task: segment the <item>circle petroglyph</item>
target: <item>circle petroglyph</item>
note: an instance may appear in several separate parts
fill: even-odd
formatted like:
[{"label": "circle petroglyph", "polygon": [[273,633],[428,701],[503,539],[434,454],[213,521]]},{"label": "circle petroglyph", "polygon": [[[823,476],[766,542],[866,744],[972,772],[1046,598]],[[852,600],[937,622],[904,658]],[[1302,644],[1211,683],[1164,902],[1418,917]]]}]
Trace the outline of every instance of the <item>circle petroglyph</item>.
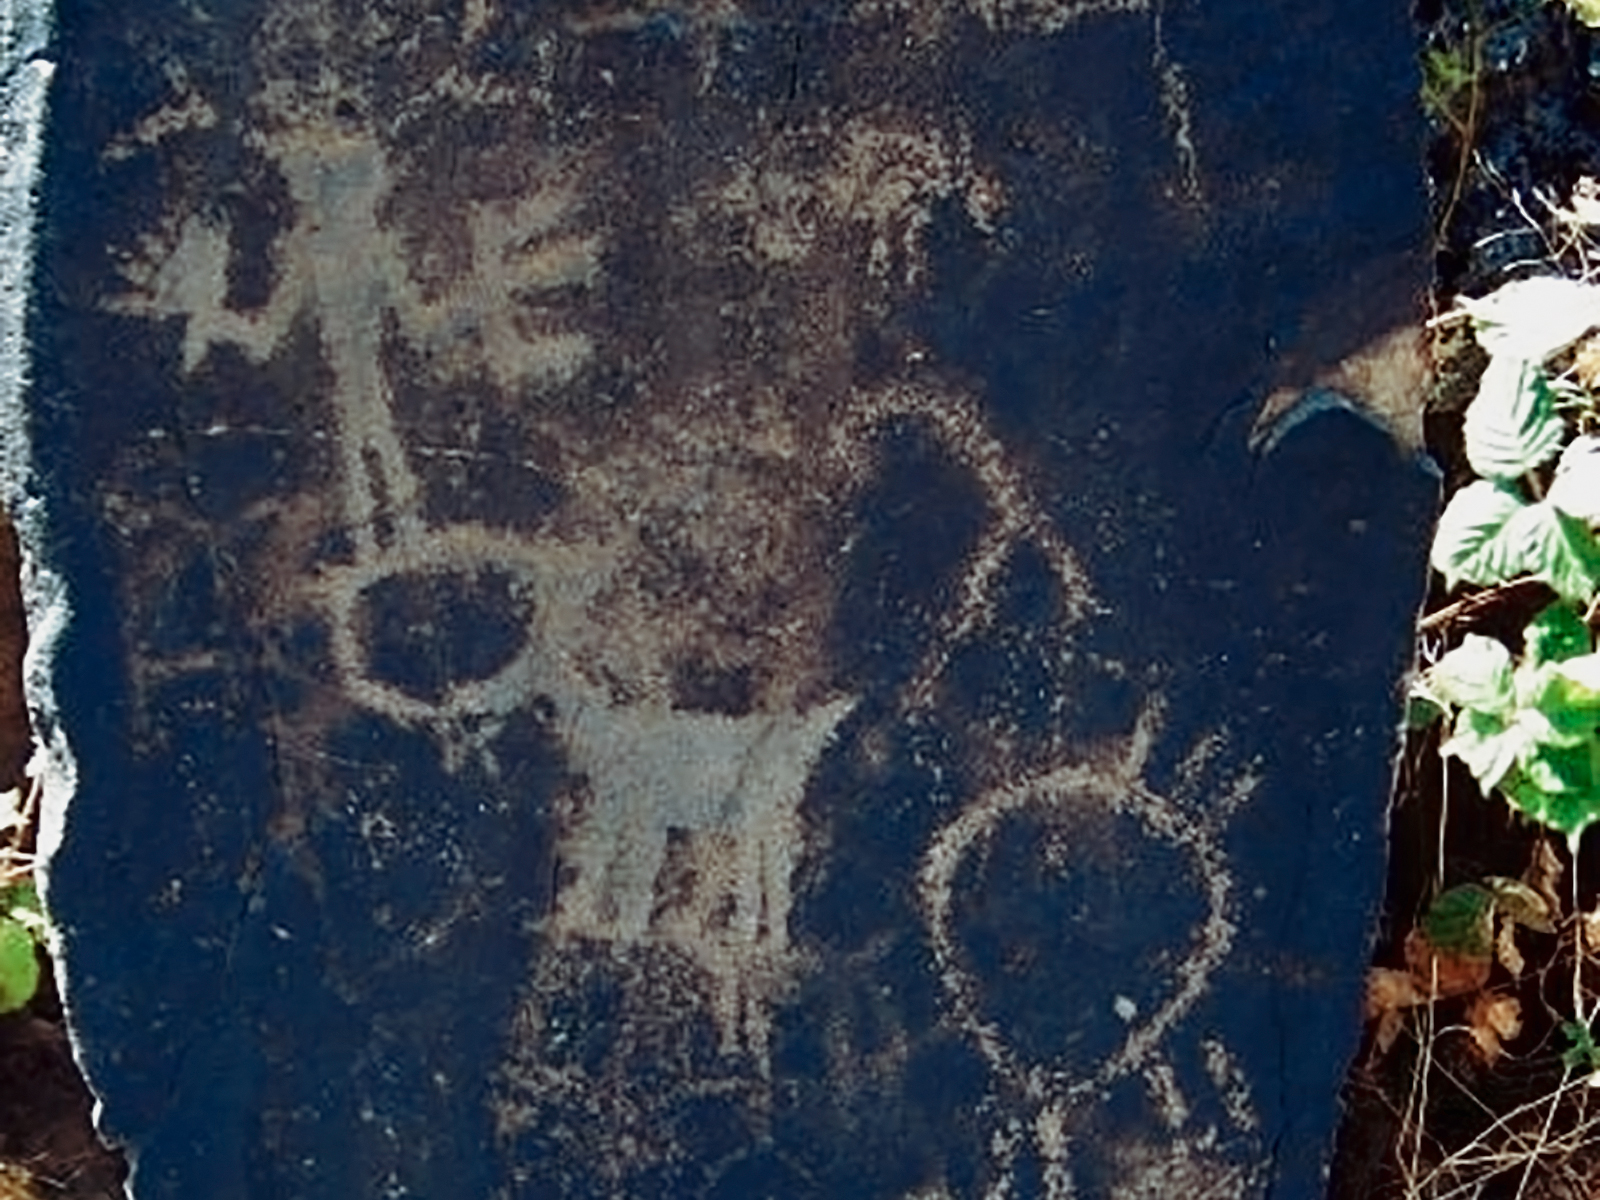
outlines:
[{"label": "circle petroglyph", "polygon": [[[1258,783],[1249,772],[1202,796],[1195,786],[1215,743],[1203,740],[1180,770],[1181,791],[1171,798],[1152,790],[1143,779],[1163,714],[1160,700],[1149,700],[1132,733],[1119,745],[1104,747],[1100,755],[1014,780],[979,797],[939,831],[923,858],[918,885],[943,988],[960,1027],[981,1053],[1003,1090],[1035,1108],[1032,1141],[1052,1198],[1072,1195],[1069,1149],[1074,1115],[1103,1101],[1114,1083],[1142,1072],[1174,1133],[1182,1128],[1188,1113],[1162,1046],[1207,991],[1212,976],[1230,954],[1235,936],[1235,884],[1220,837],[1230,818],[1249,798]],[[1010,1032],[986,1013],[986,983],[969,960],[958,933],[958,876],[973,857],[982,855],[1007,820],[1026,814],[1079,819],[1069,827],[1076,831],[1086,808],[1093,819],[1113,815],[1131,817],[1146,838],[1178,850],[1188,862],[1178,877],[1161,881],[1164,888],[1189,886],[1203,902],[1203,916],[1187,934],[1187,946],[1175,946],[1161,999],[1147,1015],[1128,996],[1107,994],[1103,1008],[1127,1026],[1119,1045],[1099,1061],[1073,1071],[1061,1055],[1032,1060],[1018,1049]],[[994,1145],[1001,1178],[1008,1178],[1021,1144],[997,1131]],[[1245,1132],[1255,1122],[1246,1098],[1234,1121]],[[1211,1038],[1211,1054],[1232,1061],[1221,1041]],[[1123,953],[1137,955],[1137,946],[1118,946]],[[1070,941],[1059,952],[1071,955]]]},{"label": "circle petroglyph", "polygon": [[[222,210],[196,205],[172,213],[123,259],[126,291],[105,301],[109,312],[174,322],[183,378],[314,358],[314,431],[326,478],[250,511],[273,531],[255,549],[261,625],[305,627],[321,661],[300,705],[280,714],[279,754],[325,755],[351,725],[398,729],[437,760],[441,787],[493,791],[516,772],[500,756],[507,731],[535,726],[561,763],[532,823],[548,834],[548,892],[522,932],[532,946],[495,1105],[503,1141],[543,1128],[558,1104],[605,1128],[592,1138],[557,1121],[564,1154],[604,1154],[613,1187],[680,1154],[661,1116],[676,1099],[632,1079],[628,1056],[656,1046],[672,1080],[769,1140],[782,1079],[774,1048],[794,1000],[834,951],[800,920],[805,889],[826,874],[830,812],[812,804],[821,777],[856,751],[961,721],[970,770],[941,797],[943,761],[928,768],[915,833],[896,846],[897,920],[933,972],[939,1034],[975,1047],[986,1077],[987,1198],[1002,1200],[1030,1157],[1050,1200],[1074,1195],[1074,1139],[1112,1088],[1135,1079],[1161,1115],[1165,1139],[1126,1148],[1126,1178],[1183,1180],[1234,1169],[1193,1124],[1173,1044],[1233,949],[1238,897],[1223,835],[1256,782],[1212,777],[1218,738],[1197,745],[1164,789],[1149,782],[1164,714],[1152,675],[1069,642],[1108,612],[1060,519],[1040,497],[1035,452],[992,421],[976,388],[894,323],[932,277],[931,235],[942,221],[993,239],[1009,198],[962,114],[874,109],[779,121],[745,113],[727,152],[658,161],[653,136],[603,126],[575,99],[570,142],[549,86],[450,66],[384,124],[362,70],[270,79],[247,105],[248,142],[285,193],[260,303],[241,305],[229,285],[243,233]],[[1070,839],[1096,822],[1165,855],[1183,922],[1166,931],[1144,990],[1107,993],[1101,1014],[1115,1043],[1093,1055],[1024,1038],[1001,1016],[963,932],[977,867],[1004,838]],[[918,578],[902,655],[878,676],[841,667],[840,600],[899,439],[961,494],[935,587]],[[1105,680],[1145,698],[1131,729],[1112,737],[1077,732],[1062,700],[1024,734],[1001,717],[951,717],[960,655],[1008,633],[1003,593],[1019,561],[1038,562],[1049,600],[1032,644],[1059,680]],[[1173,142],[1162,183],[1181,206],[1201,202],[1186,85],[1161,38],[1159,5],[1143,0],[979,0],[921,7],[864,0],[853,21],[964,19],[994,35],[1056,35],[1088,18],[1134,14],[1151,22],[1151,88]],[[344,36],[333,6],[307,0],[260,35],[287,63],[305,43],[324,53]],[[1256,1119],[1232,1051],[1206,1029],[1204,1069],[1240,1133]],[[458,147],[419,116],[437,105],[449,131],[464,104],[519,123],[502,145]],[[904,1069],[910,1033],[894,1029],[858,1064],[827,1029],[829,1069],[852,1079]],[[574,44],[635,33],[635,19],[590,14],[559,29]],[[461,42],[513,24],[488,0],[472,0]],[[612,97],[612,67],[592,66],[594,95]],[[357,823],[401,842],[380,812]],[[211,111],[191,93],[173,111]],[[724,21],[725,5],[690,24]]]}]

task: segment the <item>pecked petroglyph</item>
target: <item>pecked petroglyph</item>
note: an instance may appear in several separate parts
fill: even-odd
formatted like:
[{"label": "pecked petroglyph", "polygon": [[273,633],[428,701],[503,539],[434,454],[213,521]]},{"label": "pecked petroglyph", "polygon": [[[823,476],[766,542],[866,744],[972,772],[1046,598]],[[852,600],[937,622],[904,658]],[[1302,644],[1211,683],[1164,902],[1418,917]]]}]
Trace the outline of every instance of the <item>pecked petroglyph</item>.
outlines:
[{"label": "pecked petroglyph", "polygon": [[1149,0],[970,0],[970,5],[991,28],[1015,27],[1048,34],[1057,32],[1078,21],[1109,14],[1140,14],[1150,12],[1153,6]]},{"label": "pecked petroglyph", "polygon": [[191,129],[210,129],[216,126],[218,118],[215,108],[198,93],[190,88],[180,75],[174,82],[182,98],[153,112],[125,134],[113,139],[104,152],[106,158],[113,161],[129,158],[173,135]]},{"label": "pecked petroglyph", "polygon": [[914,3],[910,0],[858,0],[854,10],[859,19],[868,20],[890,15],[908,22],[915,35],[925,39],[944,32],[953,12],[962,7],[983,21],[991,30],[1012,29],[1048,35],[1058,33],[1079,22],[1106,16],[1149,14],[1155,6],[1148,0],[938,0],[934,3]]},{"label": "pecked petroglyph", "polygon": [[[778,264],[800,263],[812,254],[823,224],[866,227],[871,232],[866,266],[869,279],[893,280],[904,288],[917,285],[926,272],[924,237],[937,202],[958,195],[975,227],[990,233],[1004,197],[997,179],[974,164],[970,138],[927,129],[907,118],[892,124],[881,119],[856,119],[840,130],[821,128],[787,135],[762,148],[760,163],[745,162],[735,169],[731,178],[702,202],[711,214],[736,222],[735,233],[763,259]],[[683,215],[687,224],[696,218],[692,211]]]},{"label": "pecked petroglyph", "polygon": [[590,778],[592,793],[563,850],[563,866],[576,872],[574,882],[559,894],[551,930],[558,936],[602,939],[626,944],[661,939],[686,949],[713,982],[712,1006],[725,1039],[765,1055],[769,1006],[792,969],[788,939],[790,885],[802,841],[798,810],[807,776],[824,743],[854,703],[842,698],[803,714],[781,713],[736,718],[635,708],[618,712],[582,705],[567,726],[576,764]]},{"label": "pecked petroglyph", "polygon": [[[129,270],[142,292],[115,301],[119,311],[185,316],[184,368],[193,373],[217,344],[237,344],[256,362],[270,356],[301,309],[315,313],[333,382],[345,524],[355,543],[352,563],[326,565],[298,590],[329,614],[333,658],[348,697],[397,721],[434,727],[452,763],[485,746],[506,716],[541,696],[551,703],[574,770],[588,778],[589,799],[561,855],[572,882],[560,893],[552,930],[557,936],[600,938],[629,945],[660,934],[689,948],[714,982],[714,1006],[729,1038],[761,1042],[764,1005],[786,969],[788,890],[799,840],[795,814],[809,768],[851,699],[735,716],[681,712],[645,691],[634,704],[617,705],[582,662],[586,648],[612,640],[591,615],[627,571],[627,555],[555,540],[532,542],[475,524],[432,525],[423,520],[422,489],[396,423],[382,356],[383,320],[392,313],[420,345],[465,346],[503,388],[566,381],[593,353],[590,340],[551,317],[528,324],[513,318],[543,311],[528,293],[592,286],[598,272],[598,236],[559,232],[575,195],[567,179],[520,201],[476,206],[468,219],[473,245],[471,282],[431,303],[411,283],[398,241],[376,216],[392,185],[374,141],[316,128],[285,138],[277,155],[300,211],[284,246],[282,279],[266,311],[239,315],[224,304],[228,233],[197,218],[186,220],[167,259]],[[373,599],[390,580],[421,580],[425,589],[455,579],[468,594],[491,576],[530,614],[497,660],[428,690],[382,674],[374,660]],[[721,851],[729,887],[712,898],[732,907],[691,920],[692,904],[653,921],[657,875],[665,868],[670,835],[726,841]],[[443,352],[430,357],[449,373],[469,366]]]},{"label": "pecked petroglyph", "polygon": [[1261,1170],[1253,1164],[1240,1164],[1218,1159],[1213,1155],[1214,1139],[1205,1136],[1164,1145],[1137,1144],[1119,1148],[1117,1155],[1123,1178],[1111,1189],[1111,1200],[1152,1200],[1179,1195],[1218,1200],[1251,1194],[1261,1188]]},{"label": "pecked petroglyph", "polygon": [[[1032,1142],[1052,1198],[1073,1196],[1070,1147],[1074,1123],[1124,1077],[1142,1075],[1156,1111],[1172,1136],[1170,1151],[1189,1170],[1194,1141],[1186,1132],[1192,1111],[1162,1046],[1209,989],[1211,977],[1230,955],[1235,935],[1236,884],[1219,836],[1231,817],[1253,794],[1259,781],[1249,772],[1216,788],[1202,801],[1206,764],[1219,749],[1216,737],[1201,739],[1176,772],[1176,792],[1170,798],[1151,790],[1142,778],[1161,723],[1161,702],[1153,700],[1123,745],[1104,748],[1097,758],[1063,764],[1049,772],[1014,780],[977,799],[939,833],[925,854],[919,879],[922,903],[942,981],[959,1024],[988,1062],[998,1086],[1038,1111]],[[1104,1011],[1117,1013],[1128,1027],[1120,1045],[1100,1062],[1072,1067],[1062,1062],[1029,1061],[986,1011],[986,988],[967,963],[954,928],[957,875],[1011,817],[1034,811],[1081,830],[1113,813],[1133,816],[1148,837],[1181,849],[1190,858],[1189,881],[1205,898],[1206,916],[1188,934],[1190,944],[1173,965],[1160,1002],[1146,1015],[1126,996],[1105,996]],[[1208,1072],[1238,1133],[1247,1134],[1257,1126],[1244,1082],[1233,1075],[1228,1050],[1213,1035],[1204,1041]],[[1023,1139],[995,1132],[992,1196],[1005,1195]],[[1201,1135],[1202,1143],[1216,1140],[1214,1128]]]},{"label": "pecked petroglyph", "polygon": [[1186,70],[1170,53],[1163,33],[1161,0],[857,0],[853,10],[857,19],[866,23],[888,20],[902,24],[913,41],[927,43],[950,34],[955,18],[964,10],[981,20],[992,31],[1019,31],[1041,36],[1058,35],[1088,21],[1134,18],[1147,22],[1151,41],[1150,67],[1179,175],[1178,195],[1186,202],[1204,204],[1195,107]]},{"label": "pecked petroglyph", "polygon": [[[566,876],[550,926],[555,936],[632,943],[662,939],[687,948],[713,982],[713,1004],[729,1043],[763,1044],[764,1013],[787,973],[789,889],[801,839],[797,811],[809,769],[853,699],[802,700],[803,682],[778,690],[755,712],[731,715],[676,711],[661,629],[682,619],[639,609],[637,534],[626,528],[584,543],[559,531],[617,524],[605,510],[647,480],[655,495],[676,493],[682,506],[705,494],[704,446],[684,445],[681,475],[672,467],[688,429],[666,428],[630,461],[626,448],[573,471],[574,502],[558,518],[557,536],[529,539],[476,523],[430,523],[384,365],[385,321],[393,321],[446,377],[484,370],[504,390],[566,382],[593,356],[592,339],[538,301],[539,294],[597,285],[602,239],[591,229],[572,232],[570,213],[580,202],[572,169],[556,169],[548,186],[520,200],[473,204],[467,216],[472,248],[467,279],[431,297],[414,281],[399,235],[378,217],[395,184],[374,138],[315,124],[278,131],[267,143],[297,205],[296,220],[278,248],[277,287],[261,310],[237,312],[226,301],[228,226],[193,215],[126,265],[133,290],[110,302],[117,312],[184,318],[183,369],[196,373],[218,345],[234,346],[258,364],[275,354],[302,313],[313,313],[332,383],[343,526],[355,543],[350,562],[325,562],[292,593],[325,613],[342,690],[353,702],[400,722],[433,728],[456,766],[475,753],[494,768],[486,747],[505,718],[537,697],[548,698],[574,770],[587,778],[587,802],[573,818],[560,856]],[[987,491],[995,515],[951,616],[947,646],[981,624],[991,578],[1018,539],[1033,539],[1046,551],[1065,585],[1071,620],[1089,606],[1082,571],[1032,505],[1019,474],[963,398],[904,391],[854,397],[822,450],[817,490],[871,477],[874,431],[896,417],[923,419]],[[426,686],[379,667],[371,606],[399,579],[462,598],[488,587],[528,615],[498,656]],[[903,167],[890,172],[876,159],[829,184],[846,219],[863,210],[877,228],[905,209],[900,246],[913,251],[923,194]],[[701,898],[662,908],[657,893],[673,837],[679,851],[703,852],[728,878],[719,892],[701,869]],[[756,411],[746,441],[793,458],[782,415]],[[934,147],[930,195],[954,186]],[[817,640],[808,617],[786,636],[791,645]],[[711,544],[727,541],[727,514],[707,530]],[[847,146],[871,146],[876,135],[858,128]],[[923,670],[925,691],[940,669],[937,652]],[[616,704],[616,681],[625,679],[630,700]],[[889,254],[880,232],[874,255]]]},{"label": "pecked petroglyph", "polygon": [[[954,381],[906,334],[866,367],[861,332],[931,282],[930,231],[949,218],[996,238],[1010,197],[958,112],[930,115],[887,106],[751,127],[737,151],[695,162],[657,211],[628,208],[656,159],[633,160],[603,139],[532,137],[524,124],[470,170],[417,149],[429,104],[520,120],[558,104],[546,39],[531,45],[528,80],[450,60],[385,125],[367,88],[323,68],[309,79],[267,78],[250,106],[243,140],[280,176],[287,202],[260,304],[229,298],[245,234],[218,208],[182,203],[121,258],[127,290],[104,301],[109,311],[173,323],[183,379],[208,382],[224,363],[271,370],[297,354],[316,359],[319,394],[296,416],[329,462],[326,478],[252,504],[243,517],[267,531],[235,560],[255,628],[310,627],[325,669],[276,720],[274,751],[310,780],[340,725],[361,717],[418,733],[456,785],[493,788],[515,772],[500,735],[531,716],[559,748],[565,773],[551,808],[550,896],[526,930],[534,944],[493,1108],[504,1140],[546,1135],[559,1105],[590,1120],[549,1134],[573,1159],[602,1158],[614,1194],[629,1194],[631,1174],[678,1161],[668,1095],[641,1095],[627,1056],[655,1054],[683,1094],[722,1099],[763,1139],[784,1096],[775,1049],[788,1011],[829,953],[798,918],[835,835],[814,797],[845,751],[868,757],[898,729],[953,729],[971,758],[940,813],[903,845],[909,939],[933,959],[939,1035],[976,1046],[985,1072],[986,1195],[1004,1197],[1031,1171],[1051,1200],[1079,1194],[1093,1117],[1107,1090],[1135,1091],[1156,1115],[1152,1141],[1124,1154],[1124,1192],[1180,1178],[1244,1187],[1235,1166],[1260,1122],[1235,1058],[1208,1030],[1203,1075],[1176,1048],[1233,945],[1239,891],[1221,837],[1253,780],[1216,781],[1219,738],[1201,742],[1163,795],[1146,778],[1161,724],[1157,699],[1127,736],[1085,746],[1055,714],[1024,737],[1006,713],[951,718],[952,663],[1003,629],[1003,589],[1020,559],[1041,562],[1051,598],[1043,654],[1067,658],[1072,637],[1107,613],[1086,565],[1039,491],[1033,448],[1002,439],[967,382]],[[1022,817],[1043,828],[1041,853],[1070,862],[1074,835],[1100,822],[1170,853],[1203,916],[1172,934],[1162,979],[1137,1001],[1108,992],[1098,1015],[1121,1040],[1095,1063],[1031,1052],[1000,1019],[959,938],[965,873]],[[884,476],[895,438],[918,441],[974,495],[974,525],[899,682],[875,695],[843,685],[828,642],[857,518],[843,514]],[[1197,138],[1184,83],[1148,4],[974,3],[988,28],[1054,34],[1087,19],[1132,14],[1153,22],[1155,91],[1192,199],[1198,194]],[[894,1027],[868,1049],[838,1022],[819,1038],[830,1084],[861,1098],[911,1069],[918,1035]],[[188,90],[115,144],[131,156],[217,126],[216,107]],[[616,987],[607,1051],[577,1056],[568,992]],[[170,653],[136,643],[134,674],[160,683],[219,668],[219,651]],[[337,42],[331,8],[286,5],[267,37]],[[412,832],[353,805],[375,874]],[[205,519],[128,513],[148,544],[212,537]],[[462,45],[504,35],[501,5],[473,0],[461,15]],[[215,417],[196,437],[264,436],[270,425]],[[431,943],[452,938],[459,906],[411,922]],[[669,301],[640,318],[611,303],[623,289]],[[1096,657],[1091,669],[1122,684],[1142,675],[1124,663]],[[504,479],[535,480],[526,508],[505,497]],[[380,13],[352,34],[399,38]],[[930,1178],[909,1196],[968,1195]],[[694,1043],[700,1018],[714,1028],[714,1055]],[[282,837],[298,837],[310,822],[281,819]],[[715,22],[735,7],[710,5],[694,18]],[[1228,1119],[1203,1127],[1219,1096]],[[590,30],[634,27],[599,15]]]},{"label": "pecked petroglyph", "polygon": [[1202,1041],[1206,1070],[1218,1092],[1222,1095],[1229,1119],[1240,1132],[1253,1132],[1259,1127],[1260,1121],[1254,1108],[1248,1079],[1243,1070],[1219,1038],[1207,1038]]},{"label": "pecked petroglyph", "polygon": [[[226,303],[227,226],[192,215],[126,267],[134,291],[112,302],[119,312],[184,317],[183,367],[193,374],[221,344],[262,363],[276,353],[301,314],[313,313],[332,384],[342,513],[354,549],[291,587],[289,602],[323,612],[342,694],[361,707],[436,733],[448,764],[497,767],[489,746],[503,721],[542,697],[577,778],[559,854],[558,890],[544,931],[553,944],[658,947],[680,955],[697,970],[726,1055],[749,1054],[765,1074],[773,1011],[804,967],[789,938],[792,883],[807,835],[799,815],[808,775],[856,699],[819,689],[819,667],[791,649],[779,653],[794,663],[748,712],[681,712],[672,701],[670,610],[655,614],[640,587],[639,535],[613,515],[635,496],[708,496],[707,455],[693,424],[665,426],[598,459],[578,453],[558,420],[544,426],[564,449],[570,499],[538,537],[472,522],[429,521],[415,463],[430,451],[402,431],[384,362],[387,321],[444,377],[486,376],[504,394],[573,380],[596,354],[594,335],[537,298],[602,286],[603,237],[570,216],[583,203],[576,167],[556,167],[550,186],[523,199],[474,204],[466,220],[472,249],[466,281],[430,293],[415,280],[398,233],[379,218],[395,184],[375,139],[316,126],[277,135],[273,152],[297,205],[295,223],[280,243],[277,286],[263,309],[237,313]],[[1034,1112],[1027,1126],[995,1136],[994,1176],[1006,1179],[1018,1154],[1037,1154],[1050,1197],[1071,1197],[1073,1117],[1092,1093],[1131,1073],[1145,1076],[1175,1132],[1187,1121],[1181,1088],[1159,1051],[1231,945],[1231,880],[1209,827],[1139,783],[1157,723],[1152,711],[1114,764],[1072,764],[996,784],[928,847],[920,883],[950,1003],[1003,1084]],[[1131,1026],[1122,1049],[1085,1080],[1021,1061],[982,1014],[981,985],[963,975],[949,932],[952,878],[962,859],[1010,812],[1072,795],[1133,814],[1151,833],[1190,851],[1211,910],[1165,1004]],[[933,708],[951,651],[989,627],[998,578],[1020,545],[1036,549],[1060,587],[1059,623],[1070,628],[1098,610],[1086,572],[1034,500],[1024,471],[961,393],[906,385],[849,392],[820,441],[781,410],[760,410],[740,436],[791,462],[810,440],[809,486],[851,490],[874,476],[878,431],[907,420],[921,424],[982,492],[988,515],[929,649],[901,698],[907,712]],[[487,588],[524,615],[498,655],[425,685],[377,661],[374,604],[396,580],[467,598]],[[853,183],[823,184],[846,223],[862,220],[874,231],[868,276],[881,278],[893,260],[914,280],[922,205],[959,187],[991,195],[979,176],[954,174],[938,148],[858,135],[848,142],[863,154],[923,153],[929,191],[878,164],[848,168]],[[752,218],[751,245],[780,263],[807,256],[813,235],[797,225],[785,176],[734,176],[711,211]],[[827,594],[809,600],[785,645],[815,638]],[[718,511],[706,531],[708,546],[727,541],[731,517]]]}]

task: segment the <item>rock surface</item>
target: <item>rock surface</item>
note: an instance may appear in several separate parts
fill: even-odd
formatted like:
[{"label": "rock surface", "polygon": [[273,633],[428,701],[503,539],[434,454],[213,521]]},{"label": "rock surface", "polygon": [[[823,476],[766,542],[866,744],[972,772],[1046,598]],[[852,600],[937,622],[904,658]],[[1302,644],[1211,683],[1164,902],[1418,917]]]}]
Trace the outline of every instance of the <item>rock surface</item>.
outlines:
[{"label": "rock surface", "polygon": [[230,3],[63,3],[32,328],[34,460],[52,528],[39,552],[72,584],[74,617],[53,671],[79,784],[49,876],[71,1016],[107,1131],[131,1148],[135,1196],[645,1198],[1311,1197],[1318,1194],[1381,875],[1387,765],[1436,484],[1358,405],[1295,410],[1257,455],[1246,446],[1259,403],[1322,378],[1411,318],[1424,217],[1403,6],[1091,3],[1065,0],[649,5],[433,0],[236,0]]}]

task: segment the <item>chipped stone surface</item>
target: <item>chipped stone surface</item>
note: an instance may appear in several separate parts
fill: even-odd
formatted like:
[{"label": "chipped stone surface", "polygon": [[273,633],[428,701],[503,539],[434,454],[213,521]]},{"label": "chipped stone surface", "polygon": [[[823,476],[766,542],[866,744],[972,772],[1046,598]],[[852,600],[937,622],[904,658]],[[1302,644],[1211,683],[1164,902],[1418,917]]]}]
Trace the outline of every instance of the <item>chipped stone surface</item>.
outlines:
[{"label": "chipped stone surface", "polygon": [[[75,615],[52,666],[79,782],[49,881],[72,1019],[108,1132],[131,1146],[140,1196],[969,1200],[1317,1195],[1380,876],[1385,765],[1434,488],[1402,426],[1398,357],[1422,260],[1405,11],[1030,0],[818,4],[243,0],[219,6],[66,4],[33,320],[35,469],[50,528],[31,549],[71,584]],[[1346,383],[1354,394],[1313,414],[1296,396]],[[1247,445],[1264,401],[1271,447]]]}]

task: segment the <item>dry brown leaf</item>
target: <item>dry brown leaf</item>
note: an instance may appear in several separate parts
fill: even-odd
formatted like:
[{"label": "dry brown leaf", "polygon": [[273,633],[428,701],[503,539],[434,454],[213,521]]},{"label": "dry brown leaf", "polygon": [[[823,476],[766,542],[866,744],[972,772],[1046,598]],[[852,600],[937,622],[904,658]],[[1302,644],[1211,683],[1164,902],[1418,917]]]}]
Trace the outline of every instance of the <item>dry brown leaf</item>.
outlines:
[{"label": "dry brown leaf", "polygon": [[1373,1051],[1374,1059],[1387,1054],[1399,1036],[1404,1024],[1404,1010],[1398,1008],[1386,1011],[1379,1017],[1376,1031]]},{"label": "dry brown leaf", "polygon": [[1489,993],[1483,998],[1491,1001],[1485,1008],[1485,1018],[1489,1024],[1503,1039],[1512,1040],[1521,1035],[1523,1025],[1519,1000],[1515,997]]},{"label": "dry brown leaf", "polygon": [[1375,968],[1368,972],[1365,1008],[1366,1019],[1372,1020],[1386,1012],[1423,1003],[1427,997],[1409,971],[1380,968]]},{"label": "dry brown leaf", "polygon": [[1549,838],[1541,837],[1536,844],[1528,866],[1523,875],[1523,881],[1544,899],[1551,914],[1560,914],[1562,907],[1561,900],[1556,890],[1563,873],[1562,863]]},{"label": "dry brown leaf", "polygon": [[1368,973],[1365,1006],[1365,1018],[1379,1022],[1376,1034],[1375,1048],[1378,1055],[1386,1054],[1393,1044],[1402,1028],[1404,1010],[1425,1002],[1425,994],[1409,971],[1375,967]]},{"label": "dry brown leaf", "polygon": [[[1378,1022],[1375,1039],[1375,1055],[1386,1054],[1402,1030],[1405,1010],[1435,1000],[1479,992],[1489,979],[1494,957],[1439,952],[1420,928],[1412,930],[1404,944],[1407,969],[1375,968],[1368,972],[1365,999],[1365,1020]],[[1488,1062],[1493,1062],[1500,1053],[1498,1037],[1514,1037],[1520,1029],[1520,1007],[1514,999],[1486,992],[1475,999],[1468,1027]],[[1525,966],[1512,937],[1514,922],[1507,920],[1502,925],[1497,950],[1501,960],[1516,974]]]},{"label": "dry brown leaf", "polygon": [[1600,382],[1600,337],[1592,336],[1580,345],[1574,360],[1574,371],[1579,381],[1584,387],[1592,389]]},{"label": "dry brown leaf", "polygon": [[1488,1064],[1492,1065],[1502,1053],[1502,1041],[1516,1038],[1522,1030],[1520,1003],[1516,998],[1486,991],[1476,998],[1468,1012],[1468,1025],[1471,1036]]},{"label": "dry brown leaf", "polygon": [[1515,943],[1515,930],[1516,924],[1513,920],[1502,919],[1496,944],[1497,956],[1500,962],[1514,978],[1519,980],[1526,966],[1524,957]]},{"label": "dry brown leaf", "polygon": [[1544,895],[1524,882],[1490,875],[1483,880],[1493,893],[1498,911],[1507,917],[1538,932],[1554,933],[1556,929],[1553,917],[1554,913]]},{"label": "dry brown leaf", "polygon": [[1412,975],[1421,983],[1425,993],[1431,991],[1436,1000],[1466,994],[1480,989],[1488,982],[1493,957],[1460,955],[1440,952],[1434,948],[1420,929],[1415,929],[1406,937],[1405,956]]},{"label": "dry brown leaf", "polygon": [[1582,930],[1582,939],[1586,950],[1591,953],[1600,951],[1600,908],[1592,912],[1580,914]]}]

